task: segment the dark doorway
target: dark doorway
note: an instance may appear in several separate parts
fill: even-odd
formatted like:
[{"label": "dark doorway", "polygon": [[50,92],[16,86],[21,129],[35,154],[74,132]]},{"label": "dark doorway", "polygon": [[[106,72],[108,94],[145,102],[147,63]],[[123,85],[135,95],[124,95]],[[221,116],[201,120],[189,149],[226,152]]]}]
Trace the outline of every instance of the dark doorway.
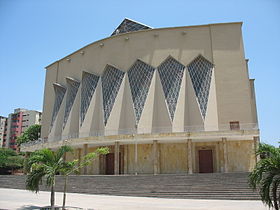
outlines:
[{"label": "dark doorway", "polygon": [[[114,175],[114,171],[115,163],[114,153],[110,153],[106,155],[106,167],[105,174],[108,175]],[[121,155],[121,153],[119,153],[120,160],[119,164],[120,162],[119,169],[119,174],[121,174],[121,170],[122,160],[123,159]]]},{"label": "dark doorway", "polygon": [[104,174],[109,175],[114,175],[114,153],[110,153],[106,155],[106,173]]},{"label": "dark doorway", "polygon": [[213,157],[212,150],[199,150],[199,173],[213,173]]}]

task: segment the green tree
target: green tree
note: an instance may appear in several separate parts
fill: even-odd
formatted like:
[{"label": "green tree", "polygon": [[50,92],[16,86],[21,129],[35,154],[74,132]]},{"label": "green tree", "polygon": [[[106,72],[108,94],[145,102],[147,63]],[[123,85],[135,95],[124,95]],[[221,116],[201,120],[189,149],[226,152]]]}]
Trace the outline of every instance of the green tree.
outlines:
[{"label": "green tree", "polygon": [[42,125],[40,125],[34,124],[36,125],[31,125],[31,126],[27,128],[27,130],[22,133],[22,135],[17,138],[17,145],[22,145],[20,144],[25,143],[27,142],[36,140],[40,138],[41,126]]},{"label": "green tree", "polygon": [[27,170],[28,172],[26,182],[26,189],[30,190],[34,192],[39,192],[39,185],[43,182],[43,178],[45,178],[47,186],[51,188],[51,196],[50,200],[52,209],[54,208],[55,198],[55,192],[54,188],[55,186],[55,175],[59,174],[59,173],[63,175],[65,179],[64,186],[63,204],[63,208],[65,208],[66,194],[67,185],[68,177],[70,174],[78,172],[82,168],[88,165],[100,154],[107,154],[109,150],[106,148],[100,148],[95,151],[97,152],[90,153],[85,156],[81,158],[81,162],[77,160],[69,161],[64,160],[64,155],[68,152],[73,152],[73,149],[69,146],[61,146],[57,151],[53,151],[49,149],[43,149],[32,153],[27,162]]},{"label": "green tree", "polygon": [[63,198],[63,202],[62,209],[64,210],[65,209],[66,199],[66,195],[68,180],[68,176],[71,174],[75,173],[79,173],[79,171],[80,169],[85,167],[92,163],[93,160],[100,155],[105,155],[109,153],[109,148],[105,147],[100,147],[102,148],[98,148],[95,152],[89,153],[83,157],[82,157],[80,161],[78,160],[76,160],[65,162],[65,166],[61,172],[62,172],[62,175],[64,175],[64,183]]},{"label": "green tree", "polygon": [[55,192],[54,188],[55,184],[55,175],[59,173],[65,167],[65,163],[63,159],[64,154],[73,150],[71,147],[67,146],[61,146],[57,151],[53,151],[49,149],[44,149],[36,151],[32,153],[28,160],[27,167],[28,172],[26,180],[26,189],[37,193],[39,190],[39,184],[42,183],[44,177],[46,180],[46,185],[51,188],[51,196],[50,201],[52,209],[54,208],[55,198]]},{"label": "green tree", "polygon": [[6,148],[0,148],[0,168],[1,168],[3,172],[10,170],[18,169],[23,167],[24,158],[21,154],[17,154],[14,150]]},{"label": "green tree", "polygon": [[277,210],[279,210],[280,204],[280,194],[279,190],[280,178],[280,149],[271,145],[265,144],[260,144],[257,153],[260,157],[260,162],[259,160],[254,169],[249,175],[249,184],[254,190],[258,189],[263,203]]}]

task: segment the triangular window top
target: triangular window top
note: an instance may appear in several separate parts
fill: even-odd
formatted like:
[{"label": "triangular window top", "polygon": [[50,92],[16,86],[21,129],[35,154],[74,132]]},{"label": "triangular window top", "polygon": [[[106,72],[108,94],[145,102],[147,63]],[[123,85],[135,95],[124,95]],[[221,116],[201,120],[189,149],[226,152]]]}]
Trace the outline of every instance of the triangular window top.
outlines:
[{"label": "triangular window top", "polygon": [[125,18],[122,22],[115,30],[112,34],[111,36],[116,35],[121,33],[125,33],[135,31],[149,29],[151,29],[152,28],[148,26],[137,22],[129,19]]}]

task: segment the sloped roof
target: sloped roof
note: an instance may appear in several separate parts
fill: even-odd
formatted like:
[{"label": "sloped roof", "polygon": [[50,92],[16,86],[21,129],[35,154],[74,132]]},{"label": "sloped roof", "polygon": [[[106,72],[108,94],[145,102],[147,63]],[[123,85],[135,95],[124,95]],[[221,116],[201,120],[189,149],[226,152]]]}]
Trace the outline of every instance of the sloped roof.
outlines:
[{"label": "sloped roof", "polygon": [[135,31],[143,30],[147,29],[151,29],[152,28],[148,26],[132,20],[127,18],[125,18],[122,22],[115,30],[111,35],[111,36],[116,35],[121,33],[125,33]]}]

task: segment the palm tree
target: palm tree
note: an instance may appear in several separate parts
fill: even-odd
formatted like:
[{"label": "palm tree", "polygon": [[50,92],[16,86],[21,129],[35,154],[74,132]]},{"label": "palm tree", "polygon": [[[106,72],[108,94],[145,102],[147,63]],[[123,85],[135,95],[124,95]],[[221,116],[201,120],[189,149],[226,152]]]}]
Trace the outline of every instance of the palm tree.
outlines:
[{"label": "palm tree", "polygon": [[54,189],[55,183],[55,175],[62,171],[65,167],[65,163],[63,159],[65,153],[74,150],[69,146],[61,146],[57,151],[53,151],[49,149],[44,149],[37,151],[32,154],[28,160],[27,167],[28,173],[26,181],[26,189],[37,193],[39,190],[39,184],[43,182],[43,178],[46,178],[46,185],[51,188],[51,196],[50,200],[52,209],[54,209],[55,197],[55,193]]},{"label": "palm tree", "polygon": [[94,152],[89,153],[83,157],[82,157],[80,161],[76,160],[70,161],[65,162],[61,172],[64,177],[64,181],[63,198],[63,203],[62,208],[63,210],[65,209],[66,197],[67,185],[68,181],[68,177],[69,175],[74,173],[78,173],[80,169],[85,167],[92,163],[93,160],[100,155],[105,155],[109,153],[109,148],[107,147],[103,147],[99,148]]},{"label": "palm tree", "polygon": [[256,165],[253,171],[249,175],[249,184],[254,190],[258,189],[262,200],[265,204],[278,210],[279,210],[280,206],[280,193],[279,189],[280,179],[280,149],[270,145],[266,144],[260,144],[259,148],[256,155],[260,155],[260,161]]}]

